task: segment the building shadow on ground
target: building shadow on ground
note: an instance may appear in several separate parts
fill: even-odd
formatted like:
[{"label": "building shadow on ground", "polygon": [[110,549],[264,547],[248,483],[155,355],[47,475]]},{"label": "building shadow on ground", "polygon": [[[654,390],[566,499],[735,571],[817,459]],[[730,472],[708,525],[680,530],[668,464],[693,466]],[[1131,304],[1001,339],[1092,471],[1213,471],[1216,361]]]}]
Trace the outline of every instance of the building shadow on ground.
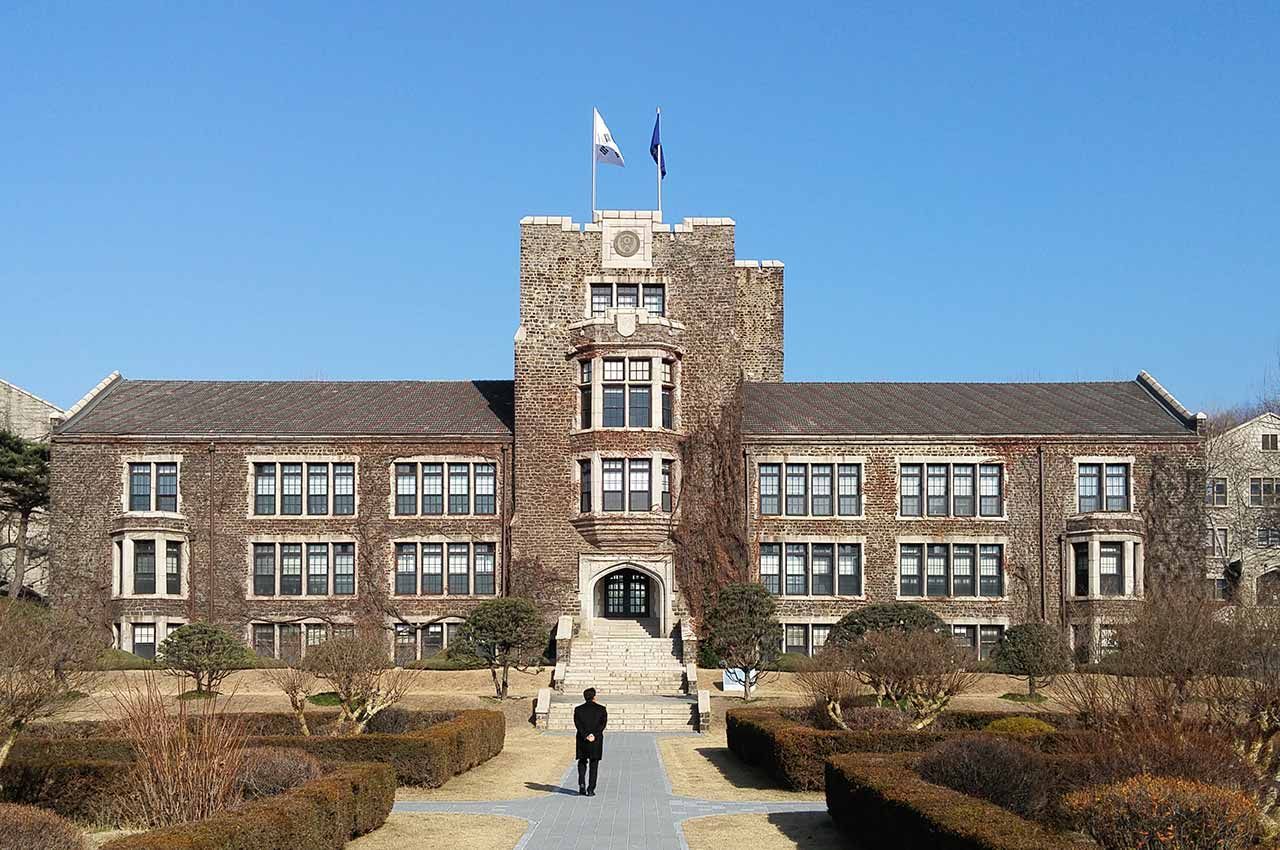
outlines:
[{"label": "building shadow on ground", "polygon": [[724,779],[736,788],[743,789],[778,790],[780,786],[764,771],[745,763],[726,747],[696,747],[695,752],[714,766]]}]

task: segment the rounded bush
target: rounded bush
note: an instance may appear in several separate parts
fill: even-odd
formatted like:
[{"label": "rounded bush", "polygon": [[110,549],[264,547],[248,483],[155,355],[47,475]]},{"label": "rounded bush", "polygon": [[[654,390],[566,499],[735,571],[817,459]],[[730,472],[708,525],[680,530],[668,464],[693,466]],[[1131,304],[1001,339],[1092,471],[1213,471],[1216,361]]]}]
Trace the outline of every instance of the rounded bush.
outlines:
[{"label": "rounded bush", "polygon": [[[1119,783],[1088,788],[1068,794],[1064,802],[1067,812],[1074,817],[1078,827],[1093,838],[1106,850],[1129,850],[1136,847],[1168,847],[1180,850],[1235,850],[1253,845],[1259,836],[1260,814],[1254,803],[1243,793],[1178,778],[1141,775]],[[1157,835],[1159,843],[1152,842]]]},{"label": "rounded bush", "polygon": [[917,762],[916,770],[925,780],[986,800],[1028,818],[1036,818],[1049,805],[1054,784],[1044,757],[1028,747],[1007,737],[983,734],[973,734],[946,740],[926,752]]},{"label": "rounded bush", "polygon": [[1025,716],[1012,716],[1014,717],[1001,718],[991,721],[985,728],[985,732],[1010,735],[1033,735],[1048,734],[1057,731],[1055,727],[1044,721],[1036,718]]},{"label": "rounded bush", "polygon": [[321,776],[323,772],[320,762],[313,756],[303,750],[277,747],[248,748],[244,765],[235,782],[245,800],[250,800],[272,796],[302,785]]},{"label": "rounded bush", "polygon": [[868,631],[896,630],[901,631],[935,631],[941,634],[948,633],[945,622],[931,610],[918,603],[895,602],[871,604],[856,610],[846,615],[834,625],[828,639],[828,645],[834,647],[845,646],[858,642]]},{"label": "rounded bush", "polygon": [[47,810],[33,806],[0,803],[0,833],[4,838],[6,845],[25,850],[85,850],[87,844],[83,833],[71,822]]}]

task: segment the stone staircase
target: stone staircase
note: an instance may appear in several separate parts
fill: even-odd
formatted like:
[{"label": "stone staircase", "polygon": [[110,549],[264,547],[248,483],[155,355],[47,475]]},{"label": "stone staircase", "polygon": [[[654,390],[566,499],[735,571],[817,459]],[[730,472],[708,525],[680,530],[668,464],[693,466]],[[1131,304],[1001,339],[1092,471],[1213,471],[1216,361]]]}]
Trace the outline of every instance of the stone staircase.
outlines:
[{"label": "stone staircase", "polygon": [[[696,697],[680,695],[622,695],[610,696],[603,693],[596,698],[608,710],[608,724],[606,734],[621,731],[695,731],[699,729],[698,702]],[[550,702],[545,728],[550,731],[574,731],[573,709],[582,702],[580,695],[565,694],[554,695]]]},{"label": "stone staircase", "polygon": [[678,694],[684,689],[684,667],[677,656],[673,638],[617,637],[611,635],[574,638],[562,683],[563,691],[576,694],[589,687],[594,687],[602,695]]}]

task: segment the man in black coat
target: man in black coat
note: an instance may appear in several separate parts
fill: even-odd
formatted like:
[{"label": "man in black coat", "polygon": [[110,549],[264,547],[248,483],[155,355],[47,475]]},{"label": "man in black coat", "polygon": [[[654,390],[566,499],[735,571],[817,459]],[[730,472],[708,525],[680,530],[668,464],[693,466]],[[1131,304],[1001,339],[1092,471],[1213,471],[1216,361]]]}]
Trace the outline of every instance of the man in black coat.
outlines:
[{"label": "man in black coat", "polygon": [[[576,730],[576,755],[578,762],[579,795],[594,796],[597,782],[598,765],[603,753],[603,735],[607,722],[607,711],[605,707],[595,702],[596,692],[594,688],[589,688],[584,691],[584,703],[574,709],[574,719]],[[589,766],[589,785],[587,780]]]}]

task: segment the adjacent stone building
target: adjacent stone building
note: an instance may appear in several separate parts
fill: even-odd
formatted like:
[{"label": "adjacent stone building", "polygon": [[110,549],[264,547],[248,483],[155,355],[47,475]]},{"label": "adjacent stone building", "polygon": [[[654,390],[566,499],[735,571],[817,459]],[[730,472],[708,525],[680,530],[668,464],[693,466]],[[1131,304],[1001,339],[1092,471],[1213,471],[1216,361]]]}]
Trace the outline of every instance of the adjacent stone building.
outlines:
[{"label": "adjacent stone building", "polygon": [[[49,438],[52,426],[52,418],[63,413],[57,406],[7,381],[0,380],[0,428],[29,440],[44,441]],[[46,591],[47,541],[48,534],[47,517],[43,511],[33,517],[27,535],[30,548],[22,580],[23,592],[42,596]],[[15,543],[18,533],[18,524],[16,518],[0,516],[0,571],[0,587],[10,592],[9,585],[13,583],[15,549],[9,547]]]},{"label": "adjacent stone building", "polygon": [[650,212],[606,211],[585,225],[560,217],[528,217],[521,222],[519,315],[513,382],[207,382],[106,380],[78,405],[53,435],[57,593],[106,599],[121,647],[146,654],[177,624],[208,617],[236,628],[262,653],[289,656],[368,615],[386,623],[401,662],[437,652],[477,602],[519,586],[523,574],[539,576],[560,615],[557,637],[635,633],[688,639],[697,634],[679,585],[681,551],[671,542],[684,478],[682,447],[690,436],[733,423],[731,455],[741,471],[751,574],[778,595],[788,650],[812,653],[838,617],[864,603],[905,599],[924,602],[953,624],[957,639],[985,652],[1008,624],[1039,617],[1060,624],[1081,649],[1101,646],[1147,584],[1151,532],[1145,514],[1155,466],[1189,472],[1200,462],[1199,421],[1145,372],[1129,382],[1054,384],[808,384],[783,382],[783,266],[777,261],[738,260],[730,218],[689,219],[672,226]]},{"label": "adjacent stone building", "polygon": [[1266,412],[1207,439],[1207,481],[1205,501],[1210,529],[1207,544],[1209,563],[1207,575],[1219,598],[1245,605],[1280,606],[1280,415]]}]

